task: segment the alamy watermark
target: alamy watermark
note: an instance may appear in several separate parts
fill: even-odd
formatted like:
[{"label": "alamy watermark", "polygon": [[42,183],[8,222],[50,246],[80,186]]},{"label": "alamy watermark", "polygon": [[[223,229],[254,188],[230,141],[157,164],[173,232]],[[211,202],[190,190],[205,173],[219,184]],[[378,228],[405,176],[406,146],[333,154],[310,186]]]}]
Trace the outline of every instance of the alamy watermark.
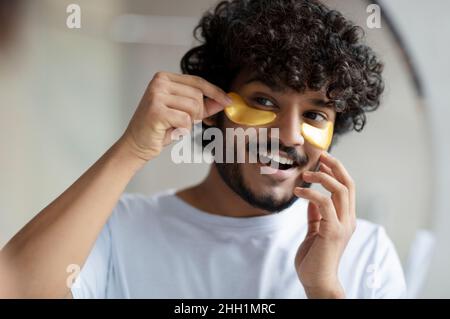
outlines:
[{"label": "alamy watermark", "polygon": [[[178,128],[171,133],[172,140],[179,141],[172,147],[171,154],[171,158],[173,162],[177,164],[184,163],[210,163],[214,162],[219,163],[257,163],[268,164],[260,167],[260,174],[274,174],[280,165],[277,161],[271,160],[271,155],[279,155],[279,128],[261,128],[249,127],[245,129],[241,127],[225,129],[225,137],[223,130],[215,127],[209,127],[203,130],[201,121],[193,126],[192,130]],[[202,140],[211,141],[204,147],[202,147]],[[248,158],[246,161],[246,154],[248,154]]]},{"label": "alamy watermark", "polygon": [[77,4],[69,4],[66,9],[66,13],[70,13],[69,14],[66,19],[66,26],[70,29],[80,29],[81,27],[81,7]]},{"label": "alamy watermark", "polygon": [[79,281],[77,280],[81,271],[81,269],[80,265],[76,264],[69,264],[66,268],[66,272],[70,274],[68,276],[66,279],[66,284],[67,288],[72,289],[80,288],[79,287]]},{"label": "alamy watermark", "polygon": [[381,9],[379,5],[375,4],[371,4],[367,6],[366,11],[366,12],[371,14],[367,17],[366,24],[369,29],[373,29],[375,28],[380,29],[381,27]]}]

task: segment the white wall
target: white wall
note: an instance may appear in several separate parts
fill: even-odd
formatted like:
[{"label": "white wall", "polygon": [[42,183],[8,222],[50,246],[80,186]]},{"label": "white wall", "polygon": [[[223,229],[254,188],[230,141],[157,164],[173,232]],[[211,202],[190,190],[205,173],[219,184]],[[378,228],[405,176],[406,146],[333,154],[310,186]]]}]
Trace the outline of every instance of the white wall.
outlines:
[{"label": "white wall", "polygon": [[116,44],[109,40],[106,25],[111,16],[115,16],[119,7],[117,2],[106,0],[96,0],[94,5],[90,0],[77,1],[83,8],[82,17],[93,22],[82,25],[82,30],[69,30],[66,26],[66,7],[71,1],[38,0],[26,2],[20,38],[10,53],[0,59],[0,126],[2,130],[0,137],[1,152],[0,157],[1,176],[0,181],[0,245],[2,245],[30,219],[64,190],[95,161],[114,140],[122,129],[122,121],[119,117],[120,51]]},{"label": "white wall", "polygon": [[432,218],[432,230],[436,232],[437,238],[436,253],[431,270],[427,286],[423,293],[423,297],[450,298],[450,278],[447,273],[450,268],[450,234],[448,230],[450,226],[450,127],[448,123],[450,116],[450,43],[449,39],[450,31],[450,21],[448,17],[450,10],[450,2],[445,0],[417,1],[397,0],[395,1],[385,1],[390,10],[394,13],[398,24],[406,38],[419,66],[424,82],[427,93],[427,116],[430,126],[431,137],[429,142],[432,147],[431,177],[433,181],[432,189],[432,201],[424,213]]}]

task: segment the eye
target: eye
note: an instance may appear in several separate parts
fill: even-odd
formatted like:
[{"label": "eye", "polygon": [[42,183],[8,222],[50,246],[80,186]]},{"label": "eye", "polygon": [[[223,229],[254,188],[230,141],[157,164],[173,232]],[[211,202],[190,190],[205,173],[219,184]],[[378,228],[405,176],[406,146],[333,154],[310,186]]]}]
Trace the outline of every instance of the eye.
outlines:
[{"label": "eye", "polygon": [[266,98],[262,97],[256,97],[252,100],[259,106],[261,106],[265,108],[269,108],[271,109],[276,108],[275,104],[270,100]]},{"label": "eye", "polygon": [[307,112],[303,115],[307,118],[314,121],[319,122],[327,121],[327,119],[323,114],[315,112]]}]

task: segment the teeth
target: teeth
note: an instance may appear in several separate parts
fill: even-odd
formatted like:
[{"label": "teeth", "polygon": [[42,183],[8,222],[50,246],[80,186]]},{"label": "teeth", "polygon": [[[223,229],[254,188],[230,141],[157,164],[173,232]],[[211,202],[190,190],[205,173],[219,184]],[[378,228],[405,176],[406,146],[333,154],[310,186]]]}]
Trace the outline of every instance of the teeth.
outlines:
[{"label": "teeth", "polygon": [[287,164],[291,165],[295,162],[293,160],[285,157],[281,157],[278,155],[274,155],[266,153],[268,152],[262,151],[258,153],[265,157],[267,157],[274,161],[278,162],[282,164]]}]

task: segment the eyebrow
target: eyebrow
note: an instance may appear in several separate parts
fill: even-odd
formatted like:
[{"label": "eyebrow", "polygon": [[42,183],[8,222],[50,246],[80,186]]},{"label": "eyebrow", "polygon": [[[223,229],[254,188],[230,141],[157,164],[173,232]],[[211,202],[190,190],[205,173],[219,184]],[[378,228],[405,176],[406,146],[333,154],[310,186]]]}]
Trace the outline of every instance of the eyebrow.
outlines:
[{"label": "eyebrow", "polygon": [[329,100],[327,100],[319,98],[310,98],[312,99],[308,99],[308,103],[309,102],[313,105],[318,107],[333,108],[333,101]]},{"label": "eyebrow", "polygon": [[[254,82],[259,82],[268,87],[272,90],[279,93],[285,92],[286,88],[275,83],[259,75],[255,75],[253,76],[252,76],[244,82],[244,85]],[[334,109],[333,101],[320,98],[310,98],[312,99],[308,99],[308,102],[315,106]]]},{"label": "eyebrow", "polygon": [[263,77],[259,75],[256,75],[252,76],[244,82],[244,85],[249,84],[253,82],[259,82],[268,87],[272,90],[276,92],[283,92],[287,89],[286,88],[282,86],[277,84],[273,81],[268,80],[268,79]]}]

